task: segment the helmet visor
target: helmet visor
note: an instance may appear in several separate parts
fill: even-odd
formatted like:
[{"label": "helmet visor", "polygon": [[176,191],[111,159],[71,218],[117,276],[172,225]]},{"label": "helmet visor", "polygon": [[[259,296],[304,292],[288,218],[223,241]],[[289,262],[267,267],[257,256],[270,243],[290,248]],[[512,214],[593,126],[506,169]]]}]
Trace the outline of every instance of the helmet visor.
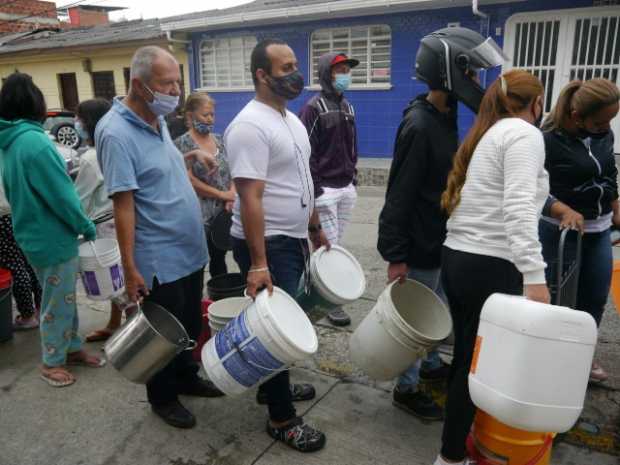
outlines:
[{"label": "helmet visor", "polygon": [[478,61],[483,68],[492,68],[504,64],[508,59],[496,42],[491,38],[489,37],[482,43],[470,51],[470,56],[476,61]]}]

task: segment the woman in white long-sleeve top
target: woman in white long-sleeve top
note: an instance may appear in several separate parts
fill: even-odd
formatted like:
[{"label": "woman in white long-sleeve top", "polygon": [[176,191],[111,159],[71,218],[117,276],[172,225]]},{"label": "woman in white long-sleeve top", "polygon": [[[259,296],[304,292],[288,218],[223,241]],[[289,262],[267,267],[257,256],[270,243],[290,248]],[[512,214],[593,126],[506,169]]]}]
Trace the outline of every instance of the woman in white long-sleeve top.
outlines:
[{"label": "woman in white long-sleeve top", "polygon": [[545,151],[542,134],[537,126],[543,111],[543,87],[539,79],[524,71],[515,70],[506,73],[490,86],[483,99],[476,121],[458,151],[448,181],[447,189],[442,198],[442,206],[450,214],[442,258],[443,282],[454,324],[455,344],[454,359],[450,376],[441,454],[435,465],[470,463],[466,457],[465,443],[476,410],[470,398],[467,381],[482,307],[488,296],[497,292],[518,295],[524,293],[529,299],[549,303],[549,294],[545,280],[545,267],[538,238],[538,220],[549,191],[548,176],[544,168]]}]

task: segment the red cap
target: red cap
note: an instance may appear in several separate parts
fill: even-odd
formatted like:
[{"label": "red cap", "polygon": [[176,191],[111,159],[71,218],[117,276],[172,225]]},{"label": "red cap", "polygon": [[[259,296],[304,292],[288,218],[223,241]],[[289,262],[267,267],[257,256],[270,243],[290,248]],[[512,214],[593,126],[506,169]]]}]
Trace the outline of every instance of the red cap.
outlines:
[{"label": "red cap", "polygon": [[353,68],[359,65],[359,60],[349,58],[344,54],[338,54],[331,62],[331,66],[338,65],[336,64],[344,63],[348,64],[351,68]]}]

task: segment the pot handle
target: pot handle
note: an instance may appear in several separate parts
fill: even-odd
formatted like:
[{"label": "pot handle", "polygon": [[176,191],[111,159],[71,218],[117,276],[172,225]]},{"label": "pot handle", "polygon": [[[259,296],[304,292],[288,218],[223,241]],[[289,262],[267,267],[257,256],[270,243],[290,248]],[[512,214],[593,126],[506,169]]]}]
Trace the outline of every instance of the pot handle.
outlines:
[{"label": "pot handle", "polygon": [[186,351],[193,350],[197,347],[198,344],[197,341],[193,340],[194,339],[189,339],[188,342],[188,346],[184,349],[182,350]]}]

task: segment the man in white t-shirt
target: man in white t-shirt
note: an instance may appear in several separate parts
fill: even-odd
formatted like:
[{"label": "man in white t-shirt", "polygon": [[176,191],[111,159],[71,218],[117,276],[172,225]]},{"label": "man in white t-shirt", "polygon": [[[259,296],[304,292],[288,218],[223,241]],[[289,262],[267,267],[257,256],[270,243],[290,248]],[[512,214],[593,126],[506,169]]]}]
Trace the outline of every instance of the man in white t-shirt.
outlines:
[{"label": "man in white t-shirt", "polygon": [[[298,70],[297,60],[291,48],[280,40],[266,40],[259,43],[252,52],[251,67],[256,95],[229,125],[224,137],[231,171],[238,193],[233,212],[232,236],[234,257],[247,281],[247,292],[253,299],[262,287],[272,293],[274,284],[294,298],[300,281],[309,252],[307,240],[309,236],[314,247],[329,246],[321,227],[314,205],[314,189],[309,167],[310,145],[305,127],[297,117],[286,109],[287,102],[297,97],[305,87],[303,77]],[[288,371],[283,371],[260,386],[257,398],[258,402],[267,404],[270,418],[267,425],[268,435],[302,452],[310,452],[322,449],[326,441],[325,434],[304,423],[296,414],[292,401],[315,398],[315,389],[309,384],[290,384]]]}]

